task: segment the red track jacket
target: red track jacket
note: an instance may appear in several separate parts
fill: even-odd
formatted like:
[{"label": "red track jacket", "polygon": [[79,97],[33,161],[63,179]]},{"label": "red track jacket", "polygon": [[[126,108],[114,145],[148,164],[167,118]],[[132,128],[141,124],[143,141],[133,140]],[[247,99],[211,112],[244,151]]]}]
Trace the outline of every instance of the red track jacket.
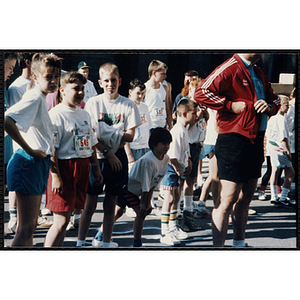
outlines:
[{"label": "red track jacket", "polygon": [[[196,90],[193,98],[202,105],[209,107],[218,111],[217,116],[217,124],[219,128],[219,134],[230,133],[237,133],[249,138],[253,143],[258,131],[260,124],[260,114],[255,112],[254,103],[258,100],[256,94],[254,85],[251,79],[250,73],[245,65],[239,56],[236,54],[216,68],[202,83]],[[275,95],[271,86],[267,78],[259,67],[254,66],[256,74],[259,76],[265,88],[266,103],[273,105],[273,110],[272,114],[276,114],[280,106],[280,99]],[[236,114],[230,111],[231,102],[245,101],[246,106],[241,114]]]}]

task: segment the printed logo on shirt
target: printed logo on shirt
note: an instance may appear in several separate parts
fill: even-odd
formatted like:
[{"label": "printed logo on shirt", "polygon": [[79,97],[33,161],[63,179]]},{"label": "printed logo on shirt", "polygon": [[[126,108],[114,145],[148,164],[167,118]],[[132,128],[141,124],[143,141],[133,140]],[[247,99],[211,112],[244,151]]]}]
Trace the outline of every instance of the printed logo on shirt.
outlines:
[{"label": "printed logo on shirt", "polygon": [[146,115],[144,114],[142,114],[140,115],[142,123],[146,123]]},{"label": "printed logo on shirt", "polygon": [[100,113],[100,119],[99,117],[98,122],[104,122],[108,125],[111,126],[115,124],[119,124],[120,122],[124,122],[123,117],[122,119],[122,114],[118,113],[106,114],[108,113]]},{"label": "printed logo on shirt", "polygon": [[157,117],[163,117],[164,115],[164,109],[162,108],[156,108],[154,109]]},{"label": "printed logo on shirt", "polygon": [[245,79],[243,79],[243,86],[248,86],[249,84],[247,80]]}]

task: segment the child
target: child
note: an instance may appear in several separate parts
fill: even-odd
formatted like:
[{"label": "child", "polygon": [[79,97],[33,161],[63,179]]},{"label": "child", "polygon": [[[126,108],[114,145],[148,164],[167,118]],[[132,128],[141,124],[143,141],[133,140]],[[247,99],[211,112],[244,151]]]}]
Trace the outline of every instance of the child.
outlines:
[{"label": "child", "polygon": [[52,122],[55,129],[56,137],[55,153],[51,160],[51,170],[48,182],[47,191],[47,199],[46,208],[53,211],[53,224],[46,235],[44,247],[55,247],[62,246],[67,226],[74,209],[83,209],[86,197],[86,193],[90,169],[90,160],[95,175],[100,185],[103,180],[97,160],[95,146],[98,143],[97,138],[91,127],[90,115],[85,111],[77,107],[83,101],[84,95],[84,86],[87,80],[84,76],[76,72],[70,72],[62,75],[60,82],[60,87],[59,92],[62,97],[62,102],[54,107],[49,113]]},{"label": "child", "polygon": [[8,177],[8,190],[16,192],[18,221],[16,234],[12,243],[12,247],[33,247],[33,234],[36,229],[42,194],[45,192],[50,168],[50,157],[53,153],[53,136],[52,123],[48,113],[48,109],[45,98],[48,93],[53,92],[57,89],[59,81],[61,69],[61,62],[57,56],[50,54],[49,55],[37,53],[33,56],[31,65],[32,79],[34,83],[34,88],[26,92],[18,103],[13,106],[7,111],[4,123],[6,132],[21,146],[13,155],[8,165],[7,175]]},{"label": "child", "polygon": [[[136,214],[135,220],[133,225],[134,233],[133,247],[141,247],[142,243],[141,239],[144,221],[146,216],[149,215],[152,209],[151,204],[151,199],[155,188],[159,183],[167,172],[167,168],[169,157],[166,153],[169,149],[169,146],[172,140],[172,137],[168,130],[158,127],[153,130],[149,139],[149,146],[151,150],[135,162],[129,174],[128,187],[128,192],[124,195],[118,197],[115,215],[115,221],[120,218],[123,214],[126,206],[132,207]],[[97,245],[101,243],[102,236],[103,234],[101,228],[93,240],[93,245]]]},{"label": "child", "polygon": [[[295,207],[295,203],[287,199],[287,196],[292,182],[294,178],[295,174],[292,164],[292,159],[288,139],[289,135],[287,123],[285,115],[288,111],[289,107],[289,98],[286,96],[280,95],[281,102],[281,106],[277,114],[269,119],[269,122],[267,132],[267,145],[271,160],[272,170],[270,182],[271,192],[271,203],[273,204],[286,206],[291,207]],[[285,179],[282,186],[282,190],[281,194],[280,199],[277,199],[277,187],[276,183],[280,169],[285,169]]]},{"label": "child", "polygon": [[164,200],[161,212],[161,237],[160,242],[169,245],[173,245],[180,244],[180,240],[187,238],[188,235],[184,232],[177,228],[176,222],[177,212],[177,206],[180,196],[181,187],[184,181],[181,177],[184,173],[189,174],[191,170],[191,161],[189,158],[189,142],[187,126],[195,122],[197,111],[197,102],[183,98],[179,103],[177,107],[178,116],[177,118],[177,122],[171,131],[172,137],[172,142],[168,154],[170,158],[170,161],[168,165],[168,171],[161,183],[161,187],[164,191]]},{"label": "child", "polygon": [[[92,98],[86,104],[85,109],[90,113],[93,127],[97,135],[98,140],[102,140],[106,147],[100,147],[99,164],[103,175],[105,187],[105,195],[103,205],[104,214],[103,223],[103,238],[102,247],[117,247],[116,243],[111,242],[111,238],[114,222],[115,205],[119,195],[127,191],[128,177],[128,160],[124,148],[124,144],[128,142],[132,142],[135,132],[135,128],[141,125],[141,121],[136,104],[124,96],[119,95],[118,90],[121,83],[118,67],[111,63],[106,63],[99,68],[99,85],[103,89],[104,93]],[[103,190],[93,185],[93,172],[91,172],[85,207],[82,213],[79,230],[77,246],[83,246],[92,216],[96,208],[98,196]]]},{"label": "child", "polygon": [[150,133],[150,128],[152,128],[152,122],[149,113],[148,107],[143,101],[146,90],[145,86],[139,79],[135,78],[130,82],[129,97],[137,106],[138,108],[142,124],[136,129],[134,138],[132,142],[125,145],[125,150],[128,157],[129,169],[133,163],[150,150],[148,144]]},{"label": "child", "polygon": [[172,118],[171,111],[166,110],[166,98],[168,90],[168,86],[162,84],[166,78],[166,73],[168,68],[166,64],[158,60],[153,60],[149,65],[148,69],[149,79],[145,84],[146,86],[146,93],[144,102],[148,107],[153,126],[153,128],[160,127],[166,127],[166,121],[170,129],[172,127]]}]

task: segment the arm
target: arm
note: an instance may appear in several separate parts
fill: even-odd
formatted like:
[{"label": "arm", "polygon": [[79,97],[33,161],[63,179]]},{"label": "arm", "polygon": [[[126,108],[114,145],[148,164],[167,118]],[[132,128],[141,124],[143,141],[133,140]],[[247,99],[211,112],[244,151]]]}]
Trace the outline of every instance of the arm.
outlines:
[{"label": "arm", "polygon": [[127,141],[129,143],[133,141],[135,133],[135,127],[130,129],[129,129],[125,131],[121,140],[121,144],[123,143],[124,145]]},{"label": "arm", "polygon": [[51,157],[51,165],[50,169],[52,176],[52,189],[53,193],[59,193],[63,192],[63,182],[59,172],[58,163],[57,151],[55,148],[55,152],[53,157]]},{"label": "arm", "polygon": [[172,88],[171,84],[167,82],[168,86],[169,87],[164,87],[166,91],[166,97],[165,101],[166,109],[166,115],[167,123],[169,130],[171,130],[173,126],[173,122],[172,111],[173,107],[172,98],[171,94]]},{"label": "arm", "polygon": [[28,154],[36,159],[40,160],[46,157],[45,152],[45,151],[37,149],[35,150],[30,147],[23,138],[18,129],[16,125],[16,123],[11,117],[7,116],[6,115],[4,122],[4,127],[6,132],[10,135],[12,139],[22,147],[25,151]]},{"label": "arm", "polygon": [[98,162],[96,152],[96,146],[93,146],[93,152],[91,157],[90,158],[90,163],[92,167],[94,175],[96,179],[96,183],[97,185],[101,185],[103,182],[103,178]]},{"label": "arm", "polygon": [[285,149],[286,149],[286,153],[283,153],[287,155],[290,161],[292,161],[292,158],[289,145],[288,138],[284,138],[282,142]]},{"label": "arm", "polygon": [[184,172],[179,168],[178,161],[176,158],[172,158],[171,157],[170,162],[173,167],[175,171],[179,177],[183,175]]},{"label": "arm", "polygon": [[132,152],[130,147],[130,143],[126,143],[124,149],[125,147],[125,151],[127,155],[128,159],[128,163],[134,163],[135,161],[134,156],[133,158]]}]

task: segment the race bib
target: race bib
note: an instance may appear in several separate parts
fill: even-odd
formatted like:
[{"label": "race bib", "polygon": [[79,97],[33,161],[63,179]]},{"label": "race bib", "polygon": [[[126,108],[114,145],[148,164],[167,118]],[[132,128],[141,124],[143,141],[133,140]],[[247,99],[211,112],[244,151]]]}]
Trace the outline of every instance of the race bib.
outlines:
[{"label": "race bib", "polygon": [[80,135],[75,135],[75,152],[77,156],[82,157],[89,157],[92,151],[91,140],[91,135],[89,134],[84,134]]}]

